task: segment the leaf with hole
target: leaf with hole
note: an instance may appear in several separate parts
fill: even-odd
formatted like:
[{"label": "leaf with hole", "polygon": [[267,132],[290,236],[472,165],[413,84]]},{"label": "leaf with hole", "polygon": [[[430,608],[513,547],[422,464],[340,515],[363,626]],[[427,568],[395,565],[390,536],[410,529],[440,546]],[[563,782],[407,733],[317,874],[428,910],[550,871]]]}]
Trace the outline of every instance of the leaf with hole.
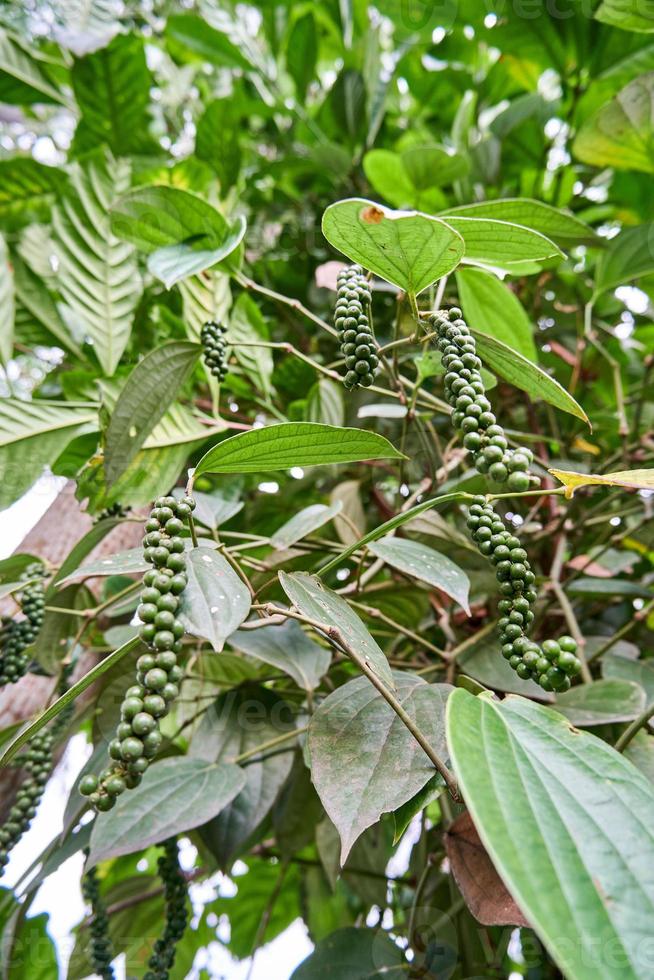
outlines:
[{"label": "leaf with hole", "polygon": [[206,473],[264,473],[271,470],[289,469],[295,466],[308,466],[376,459],[399,459],[404,457],[385,438],[373,432],[354,428],[344,428],[316,423],[294,423],[288,422],[251,430],[226,439],[209,450],[199,461],[194,472],[194,478]]},{"label": "leaf with hole", "polygon": [[[383,813],[391,812],[406,803],[434,776],[434,766],[413,736],[390,706],[365,677],[357,677],[340,687],[321,702],[311,720],[308,737],[308,749],[313,783],[330,818],[339,831],[342,846],[340,860],[344,863],[354,843],[366,829],[376,823]],[[394,671],[395,696],[412,720],[423,733],[437,755],[444,759],[447,755],[444,727],[445,704],[451,689],[448,685],[430,685],[416,676]]]},{"label": "leaf with hole", "polygon": [[245,772],[237,766],[188,757],[177,757],[161,759],[149,768],[139,786],[119,798],[111,812],[99,814],[93,827],[88,865],[92,866],[104,860],[135,852],[206,823],[231,803],[245,784]]},{"label": "leaf with hole", "polygon": [[346,256],[411,295],[417,295],[438,279],[449,273],[458,265],[464,254],[464,243],[461,235],[442,220],[417,212],[393,211],[366,199],[353,198],[338,202],[328,207],[323,215],[322,230],[326,239]]},{"label": "leaf with hole", "polygon": [[388,687],[394,687],[393,676],[385,655],[357,615],[345,600],[329,589],[315,576],[303,572],[291,573],[279,572],[279,578],[283,589],[289,599],[299,611],[321,625],[323,632],[328,633],[333,626],[341,633],[355,657],[362,660]]},{"label": "leaf with hole", "polygon": [[216,652],[221,651],[227,638],[236,630],[247,617],[251,607],[251,597],[247,586],[225,558],[213,548],[201,546],[187,553],[186,568],[188,583],[183,593],[179,616],[189,633],[209,641]]},{"label": "leaf with hole", "polygon": [[445,593],[459,603],[470,616],[470,610],[468,601],[470,584],[468,577],[463,570],[446,556],[423,544],[409,539],[388,536],[367,545],[371,553],[393,567],[405,574],[423,581]]},{"label": "leaf with hole", "polygon": [[596,980],[615,976],[615,967],[606,960],[606,949],[619,950],[621,978],[646,977],[650,969],[646,942],[654,909],[654,881],[649,871],[654,861],[654,835],[650,832],[654,787],[627,760],[606,743],[588,733],[576,731],[557,712],[514,696],[501,702],[456,689],[448,701],[447,736],[450,753],[461,791],[482,841],[503,881],[564,975],[572,980]]}]

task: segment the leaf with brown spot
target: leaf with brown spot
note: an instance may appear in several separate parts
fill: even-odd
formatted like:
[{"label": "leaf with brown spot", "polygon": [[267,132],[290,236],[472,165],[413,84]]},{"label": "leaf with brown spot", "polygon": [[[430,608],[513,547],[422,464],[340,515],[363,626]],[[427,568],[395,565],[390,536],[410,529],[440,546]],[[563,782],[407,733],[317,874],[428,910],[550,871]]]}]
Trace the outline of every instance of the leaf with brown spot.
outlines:
[{"label": "leaf with brown spot", "polygon": [[444,838],[444,845],[455,880],[472,915],[483,925],[515,925],[529,927],[528,922],[504,885],[480,839],[469,812],[465,811],[459,816],[450,827]]}]

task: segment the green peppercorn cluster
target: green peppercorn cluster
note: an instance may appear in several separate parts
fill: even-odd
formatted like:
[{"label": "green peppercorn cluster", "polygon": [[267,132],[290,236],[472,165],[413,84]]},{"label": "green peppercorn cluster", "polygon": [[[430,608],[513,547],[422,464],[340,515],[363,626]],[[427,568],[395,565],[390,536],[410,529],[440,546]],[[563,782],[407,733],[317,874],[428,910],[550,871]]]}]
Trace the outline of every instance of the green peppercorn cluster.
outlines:
[{"label": "green peppercorn cluster", "polygon": [[453,308],[446,312],[437,312],[430,317],[430,321],[438,335],[436,345],[442,356],[441,360],[446,372],[444,380],[446,398],[453,409],[452,423],[462,434],[464,447],[472,454],[477,470],[500,484],[506,483],[511,492],[525,492],[530,486],[529,468],[534,458],[531,450],[525,447],[510,450],[503,427],[498,424],[485,393],[485,387],[480,372],[481,362],[476,352],[476,343],[458,308]]},{"label": "green peppercorn cluster", "polygon": [[533,679],[546,691],[566,691],[570,686],[570,679],[579,673],[581,665],[576,653],[577,646],[573,638],[564,635],[557,640],[545,640],[541,646],[528,638],[527,632],[535,616],[530,608],[536,600],[535,577],[530,567],[526,551],[521,547],[519,539],[507,530],[502,519],[483,496],[478,496],[470,506],[467,525],[480,552],[494,564],[502,598],[498,607],[501,614],[499,625],[502,654],[521,679]]},{"label": "green peppercorn cluster", "polygon": [[18,681],[27,671],[30,659],[26,651],[35,640],[42,625],[45,605],[43,579],[46,573],[42,563],[31,563],[20,576],[20,581],[38,580],[27,586],[16,596],[24,615],[23,619],[6,622],[3,646],[0,655],[0,686]]},{"label": "green peppercorn cluster", "polygon": [[[92,867],[82,878],[82,890],[83,896],[91,908],[91,920],[90,925],[91,941],[90,958],[95,973],[104,980],[114,980],[115,975],[111,963],[113,956],[109,931],[109,920],[105,905],[102,899],[96,868]],[[85,853],[88,857],[88,848]]]},{"label": "green peppercorn cluster", "polygon": [[151,647],[151,651],[140,656],[137,662],[136,684],[128,689],[121,707],[121,720],[108,749],[113,763],[98,777],[86,775],[80,783],[80,791],[98,811],[109,811],[121,793],[138,785],[151,760],[155,757],[162,741],[158,721],[168,713],[170,703],[177,697],[183,672],[176,660],[182,649],[183,624],[177,616],[183,591],[186,587],[183,529],[196,504],[190,496],[179,500],[171,496],[157,498],[145,527],[144,559],[155,567],[145,573],[143,580],[144,587],[137,613],[143,624],[140,629],[140,638]]},{"label": "green peppercorn cluster", "polygon": [[[27,831],[35,815],[53,767],[53,749],[59,737],[68,724],[73,713],[73,705],[69,704],[62,709],[56,719],[48,728],[38,733],[31,739],[27,748],[18,758],[16,763],[26,774],[21,784],[6,821],[0,830],[0,878],[9,860],[9,853]],[[72,665],[68,665],[64,670],[57,689],[59,696],[67,689],[69,677],[72,671]]]},{"label": "green peppercorn cluster", "polygon": [[368,387],[372,384],[379,365],[376,342],[372,332],[369,315],[371,299],[370,287],[360,266],[354,265],[342,270],[338,275],[337,300],[335,310],[335,326],[338,331],[341,345],[341,351],[345,360],[346,373],[343,382],[347,389],[352,389],[358,386]]},{"label": "green peppercorn cluster", "polygon": [[212,375],[219,381],[223,381],[227,373],[227,360],[226,356],[227,346],[225,336],[227,329],[224,325],[210,320],[202,328],[200,337],[204,350],[204,360]]},{"label": "green peppercorn cluster", "polygon": [[165,928],[163,936],[155,941],[153,952],[148,963],[149,968],[143,980],[168,980],[170,970],[174,963],[176,946],[184,934],[188,919],[186,905],[187,883],[179,864],[177,840],[173,838],[163,842],[164,854],[158,858],[158,870],[165,889]]}]

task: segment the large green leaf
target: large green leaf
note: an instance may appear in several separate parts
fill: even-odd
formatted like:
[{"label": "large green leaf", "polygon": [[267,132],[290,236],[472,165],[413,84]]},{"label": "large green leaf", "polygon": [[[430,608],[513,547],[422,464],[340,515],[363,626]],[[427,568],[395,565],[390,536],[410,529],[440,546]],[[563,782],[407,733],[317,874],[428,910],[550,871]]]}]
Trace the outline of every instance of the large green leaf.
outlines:
[{"label": "large green leaf", "polygon": [[76,101],[81,113],[73,141],[73,151],[80,155],[105,143],[116,156],[156,152],[157,144],[148,136],[150,92],[153,80],[146,63],[143,38],[137,34],[119,34],[106,46],[74,62],[71,74],[71,79]]},{"label": "large green leaf", "polygon": [[230,637],[230,646],[246,654],[281,670],[292,678],[299,687],[308,691],[316,688],[329,667],[331,660],[331,653],[329,649],[316,643],[305,634],[297,621],[290,619],[280,625],[270,625],[254,630],[239,630]]},{"label": "large green leaf", "polygon": [[468,577],[462,569],[446,556],[423,544],[409,539],[395,537],[390,535],[368,544],[368,549],[378,558],[405,574],[423,581],[440,590],[460,604],[465,611],[470,614],[468,601],[470,584]]},{"label": "large green leaf", "polygon": [[555,244],[541,233],[510,222],[488,218],[454,215],[450,214],[444,220],[463,237],[465,249],[464,261],[479,262],[510,270],[514,267],[520,268],[523,263],[536,262],[564,254]]},{"label": "large green leaf", "polygon": [[649,33],[654,32],[654,12],[648,0],[603,0],[594,15],[596,19],[608,25],[630,31]]},{"label": "large green leaf", "polygon": [[312,953],[294,970],[290,980],[360,980],[407,980],[407,966],[403,952],[383,931],[352,927],[338,930],[320,941]]},{"label": "large green leaf", "polygon": [[286,51],[287,68],[294,81],[298,97],[302,102],[306,97],[306,91],[315,74],[319,39],[314,16],[310,11],[296,19],[289,35]]},{"label": "large green leaf", "polygon": [[240,132],[240,117],[234,99],[228,96],[209,103],[197,123],[195,154],[199,159],[211,166],[218,176],[223,194],[236,183],[241,167],[242,152],[239,140]]},{"label": "large green leaf", "polygon": [[456,273],[457,287],[460,301],[466,320],[477,329],[488,335],[494,337],[533,362],[537,362],[537,354],[533,336],[533,328],[526,311],[513,291],[493,275],[482,270],[469,268],[461,268]]},{"label": "large green leaf", "polygon": [[597,295],[645,275],[651,274],[654,270],[654,223],[650,222],[634,227],[625,228],[608,242],[606,249],[598,261],[595,277],[595,294]]},{"label": "large green leaf", "polygon": [[91,837],[89,866],[112,857],[129,854],[205,823],[226,807],[243,788],[246,779],[244,771],[237,766],[224,763],[215,763],[189,757],[173,757],[159,761],[148,769],[140,786],[119,798],[113,810],[96,818]]},{"label": "large green leaf", "polygon": [[43,211],[48,211],[55,194],[62,193],[67,181],[65,173],[56,167],[46,166],[29,157],[18,156],[0,161],[0,213],[2,217],[19,214],[25,211],[38,214]]},{"label": "large green leaf", "polygon": [[576,731],[558,713],[515,696],[499,702],[458,690],[448,699],[447,734],[450,753],[462,792],[483,843],[507,887],[568,980],[614,980],[617,962],[620,978],[639,978],[649,975],[649,958],[646,949],[654,908],[654,884],[650,872],[654,855],[654,838],[650,830],[654,786],[609,745],[589,734]]},{"label": "large green leaf", "polygon": [[97,426],[97,410],[92,406],[79,406],[58,402],[38,401],[30,402],[4,397],[0,402],[0,508],[8,506],[30,487],[41,474],[45,466],[51,464],[75,436]]},{"label": "large green leaf", "polygon": [[617,653],[617,644],[601,658],[602,676],[608,679],[618,679],[637,683],[645,692],[647,708],[654,703],[654,659],[632,659]]},{"label": "large green leaf", "polygon": [[[203,718],[192,740],[190,752],[194,757],[217,762],[228,762],[245,753],[254,753],[244,768],[245,785],[229,807],[202,828],[202,838],[222,867],[229,867],[234,858],[244,849],[248,841],[269,813],[292,767],[294,743],[293,734],[295,726],[290,705],[266,688],[249,685],[221,696]],[[285,745],[280,746],[281,751],[266,753],[265,747],[269,742],[287,733],[289,737]],[[263,747],[261,752],[255,752],[259,746]]]},{"label": "large green leaf", "polygon": [[83,167],[77,164],[71,171],[71,193],[64,195],[53,211],[54,246],[59,263],[58,280],[62,296],[78,329],[91,339],[95,353],[105,374],[110,375],[114,373],[129,339],[134,312],[141,292],[141,283],[133,247],[115,237],[109,226],[108,212],[116,196],[126,190],[130,181],[130,164],[124,160],[116,161],[95,156]]},{"label": "large green leaf", "polygon": [[528,394],[536,402],[545,401],[589,424],[588,416],[572,396],[552,377],[532,362],[499,340],[477,330],[473,326],[472,331],[474,335],[479,356],[491,370]]},{"label": "large green leaf", "polygon": [[202,240],[169,245],[157,249],[149,255],[147,263],[149,271],[169,289],[179,281],[200,273],[226,259],[236,251],[244,238],[246,227],[245,219],[241,216],[230,226],[226,228],[222,242],[218,247],[202,248]]},{"label": "large green leaf", "polygon": [[0,100],[9,104],[28,105],[36,103],[59,103],[67,106],[69,101],[53,79],[47,57],[42,57],[36,49],[31,47],[16,35],[9,33],[5,28],[0,28]]},{"label": "large green leaf", "polygon": [[570,213],[539,201],[526,198],[503,198],[484,202],[459,206],[441,212],[439,216],[446,220],[451,216],[487,218],[514,223],[537,231],[563,247],[569,247],[576,244],[594,244],[600,241],[593,229]]},{"label": "large green leaf", "polygon": [[233,351],[247,378],[251,380],[260,391],[269,396],[271,392],[271,377],[274,365],[271,348],[252,346],[247,345],[270,341],[268,328],[259,308],[251,296],[242,292],[231,311],[229,321],[228,341],[233,347]]},{"label": "large green leaf", "polygon": [[468,161],[461,155],[448,152],[444,147],[436,145],[410,147],[399,154],[385,149],[371,149],[363,158],[363,169],[372,187],[386,200],[395,207],[411,207],[426,211],[432,211],[442,205],[443,193],[438,189],[466,175],[469,168]]},{"label": "large green leaf", "polygon": [[[224,524],[243,509],[244,503],[236,499],[229,499],[215,492],[210,494],[194,491],[194,497],[196,504],[196,508],[194,512],[194,520],[213,530],[217,530]],[[174,495],[180,498],[185,495],[181,487],[174,490]]]},{"label": "large green leaf", "polygon": [[220,248],[230,232],[229,224],[220,212],[199,196],[175,187],[162,185],[137,188],[121,197],[112,207],[111,220],[112,230],[120,238],[131,243],[143,251],[150,253],[167,246],[188,242],[202,249]]},{"label": "large green leaf", "polygon": [[199,546],[187,553],[186,571],[188,584],[182,595],[179,615],[188,632],[195,636],[208,640],[216,652],[221,651],[227,638],[236,630],[247,617],[251,603],[250,593],[246,585],[224,557],[212,547]]},{"label": "large green leaf", "polygon": [[73,569],[57,580],[57,584],[61,586],[78,578],[88,578],[102,576],[125,575],[143,572],[152,567],[144,560],[142,547],[136,547],[84,563]]},{"label": "large green leaf", "polygon": [[230,41],[226,34],[214,28],[204,19],[194,14],[175,14],[169,17],[166,24],[165,34],[168,45],[176,56],[190,55],[195,59],[224,67],[246,69],[250,67],[249,63],[243,56],[239,48]]},{"label": "large green leaf", "polygon": [[385,458],[395,459],[403,457],[385,438],[375,433],[360,429],[339,427],[315,423],[282,423],[242,433],[227,439],[212,448],[200,459],[195,470],[195,477],[205,473],[264,473],[271,470],[289,469],[295,466],[307,466]]},{"label": "large green leaf", "polygon": [[14,277],[5,240],[0,234],[0,359],[5,365],[12,356],[15,308]]},{"label": "large green leaf", "polygon": [[57,953],[53,942],[47,930],[49,919],[48,915],[44,913],[21,919],[21,923],[13,944],[11,960],[8,964],[7,972],[3,974],[6,980],[50,980],[58,974]]},{"label": "large green leaf", "polygon": [[55,301],[44,283],[43,278],[17,255],[13,255],[13,261],[15,292],[19,305],[48,332],[54,344],[70,351],[79,357],[83,356],[78,344],[74,341]]},{"label": "large green leaf", "polygon": [[393,676],[384,653],[370,634],[361,620],[344,599],[329,589],[316,577],[303,572],[291,573],[280,572],[279,576],[281,584],[288,598],[299,611],[321,625],[322,631],[328,634],[330,627],[337,627],[355,655],[366,663],[387,686],[393,687]]},{"label": "large green leaf", "polygon": [[617,169],[636,170],[654,174],[654,120],[650,111],[654,90],[654,72],[649,72],[631,82],[582,125],[573,143],[573,152],[582,162],[598,166],[609,166]]},{"label": "large green leaf", "polygon": [[366,199],[353,198],[338,202],[328,207],[323,215],[322,230],[326,239],[349,258],[412,295],[417,295],[438,279],[452,271],[464,256],[464,243],[461,235],[439,219],[417,212],[392,211]]},{"label": "large green leaf", "polygon": [[[341,686],[322,702],[312,717],[309,730],[308,743],[312,780],[328,815],[339,831],[341,842],[341,865],[345,862],[353,845],[365,829],[376,823],[384,812],[392,812],[412,798],[435,775],[433,764],[397,715],[365,677],[358,677]],[[445,704],[451,689],[448,685],[428,685],[418,677],[396,671],[394,675],[397,699],[441,758],[446,757],[445,732]]]},{"label": "large green leaf", "polygon": [[133,368],[113,408],[105,439],[104,461],[108,484],[112,484],[126,469],[156,425],[162,418],[196,363],[201,348],[193,343],[182,341],[171,341],[152,350]]}]

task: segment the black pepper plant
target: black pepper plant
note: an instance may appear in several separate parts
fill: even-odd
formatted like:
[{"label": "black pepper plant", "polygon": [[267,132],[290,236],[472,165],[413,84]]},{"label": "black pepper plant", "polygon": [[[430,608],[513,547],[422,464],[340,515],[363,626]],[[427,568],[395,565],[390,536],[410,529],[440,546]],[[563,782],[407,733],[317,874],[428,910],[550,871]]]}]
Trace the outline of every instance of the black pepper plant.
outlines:
[{"label": "black pepper plant", "polygon": [[[55,500],[14,553],[6,533],[0,569],[0,970],[2,978],[273,976],[278,980],[510,977],[622,980],[652,977],[653,886],[654,454],[654,260],[651,192],[652,19],[642,5],[621,3],[441,4],[212,5],[36,3],[0,11],[0,528],[14,535],[22,514],[43,511],[43,491]],[[62,903],[85,901],[84,916],[65,943],[45,918],[54,880]]]}]

